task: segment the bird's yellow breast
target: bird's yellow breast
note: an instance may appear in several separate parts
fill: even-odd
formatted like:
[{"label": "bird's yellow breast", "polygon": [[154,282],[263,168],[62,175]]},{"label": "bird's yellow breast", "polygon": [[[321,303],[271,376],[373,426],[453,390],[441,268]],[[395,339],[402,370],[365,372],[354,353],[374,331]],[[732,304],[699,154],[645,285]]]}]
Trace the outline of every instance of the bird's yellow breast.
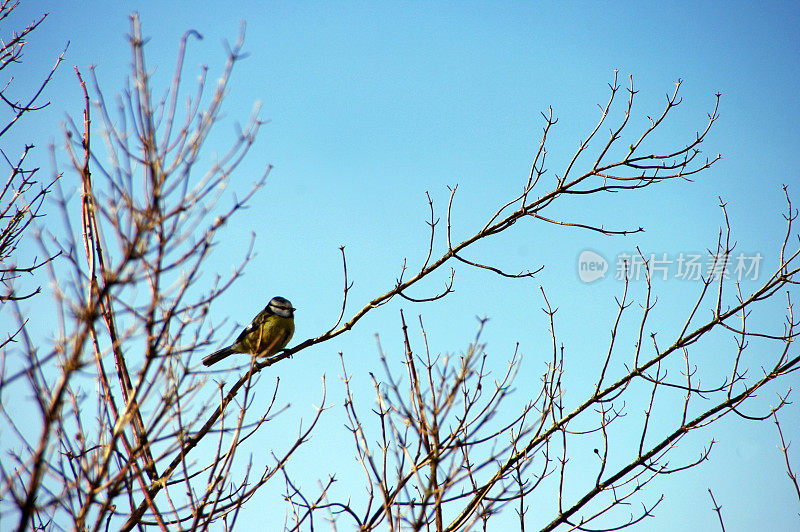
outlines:
[{"label": "bird's yellow breast", "polygon": [[291,318],[285,318],[272,314],[265,319],[260,325],[257,332],[255,331],[248,335],[246,340],[248,351],[261,357],[268,357],[273,355],[284,348],[292,338],[294,331],[294,320]]}]

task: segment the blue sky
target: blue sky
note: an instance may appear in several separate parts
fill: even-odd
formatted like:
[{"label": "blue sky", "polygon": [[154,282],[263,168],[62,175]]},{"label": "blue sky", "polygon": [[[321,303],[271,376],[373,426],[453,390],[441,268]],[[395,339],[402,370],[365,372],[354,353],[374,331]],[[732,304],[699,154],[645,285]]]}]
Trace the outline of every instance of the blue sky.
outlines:
[{"label": "blue sky", "polygon": [[[559,121],[551,133],[548,167],[558,174],[595,123],[616,68],[624,86],[630,74],[638,91],[630,126],[636,130],[646,125],[646,116],[659,113],[679,77],[683,101],[652,145],[682,144],[703,127],[720,91],[720,117],[702,147],[705,156],[724,155],[719,163],[692,182],[671,182],[634,193],[569,199],[557,211],[570,220],[622,228],[644,227],[646,232],[622,238],[525,222],[466,255],[513,271],[546,266],[533,280],[510,280],[458,266],[454,295],[426,306],[396,301],[367,316],[346,336],[306,351],[276,369],[294,409],[282,419],[289,433],[319,399],[320,377],[327,375],[332,405],[317,435],[331,449],[330,468],[314,462],[314,453],[301,454],[299,474],[313,490],[314,480],[337,472],[346,487],[354,476],[343,471],[354,451],[344,430],[338,350],[343,352],[366,413],[372,400],[366,369],[380,373],[374,335],[394,361],[401,357],[399,307],[412,317],[422,314],[433,350],[457,353],[477,330],[476,315],[490,317],[484,336],[495,369],[500,372],[518,342],[526,358],[518,380],[518,395],[537,385],[549,342],[539,286],[558,309],[557,328],[566,352],[568,402],[578,402],[606,347],[621,284],[613,279],[615,256],[639,247],[646,253],[701,253],[714,246],[722,217],[718,197],[726,201],[739,251],[764,255],[764,265],[773,268],[784,225],[783,183],[797,204],[800,160],[800,20],[794,3],[706,2],[401,3],[241,2],[218,9],[199,7],[196,2],[25,2],[14,20],[21,24],[48,10],[48,19],[30,40],[18,84],[23,88],[47,71],[67,40],[71,42],[64,63],[48,88],[49,108],[26,117],[3,147],[12,150],[34,141],[39,164],[51,172],[46,144],[64,145],[59,125],[67,114],[78,118],[83,102],[72,68],[95,64],[101,84],[110,93],[120,92],[129,64],[129,12],[136,9],[151,40],[146,52],[157,83],[171,77],[180,35],[195,28],[205,39],[192,43],[185,65],[186,80],[193,80],[202,62],[217,76],[224,59],[223,40],[235,41],[241,19],[248,21],[245,48],[250,54],[234,72],[223,120],[209,148],[222,151],[235,123],[247,120],[255,101],[262,101],[262,117],[268,120],[254,149],[233,178],[232,191],[245,191],[267,164],[275,165],[267,186],[229,229],[207,269],[227,273],[243,254],[254,231],[257,254],[242,279],[211,309],[214,321],[244,326],[272,295],[285,295],[298,307],[296,341],[317,335],[336,319],[341,294],[340,245],[346,245],[353,310],[391,287],[404,259],[419,266],[427,249],[428,190],[441,217],[452,185],[457,184],[453,230],[457,241],[474,233],[494,210],[522,189],[543,125],[539,112],[551,105]],[[780,462],[773,424],[749,424],[734,418],[686,440],[679,454],[693,458],[712,436],[718,440],[710,464],[662,479],[649,495],[667,494],[647,530],[707,529],[716,523],[706,489],[711,488],[722,506],[728,530],[789,528],[799,510]],[[700,287],[696,282],[672,279],[654,284],[659,301],[652,324],[670,338]],[[586,285],[577,277],[577,257],[585,248],[598,252],[611,263],[608,278]],[[795,405],[784,410],[786,436],[800,442]],[[446,277],[439,273],[411,292],[421,298],[441,288]],[[796,377],[762,394],[760,406],[772,404],[774,393],[798,384]],[[780,327],[780,303],[756,319]],[[698,363],[718,358],[717,347],[695,353]],[[771,357],[767,350],[753,353],[752,372]]]}]

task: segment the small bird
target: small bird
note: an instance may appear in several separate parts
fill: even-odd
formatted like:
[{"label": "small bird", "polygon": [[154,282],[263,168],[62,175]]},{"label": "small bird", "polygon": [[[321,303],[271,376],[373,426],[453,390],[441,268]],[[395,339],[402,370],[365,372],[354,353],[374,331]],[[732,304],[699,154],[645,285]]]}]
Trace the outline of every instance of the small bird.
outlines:
[{"label": "small bird", "polygon": [[268,304],[239,335],[234,343],[207,356],[202,361],[205,366],[210,366],[235,353],[248,353],[255,356],[267,358],[282,350],[289,342],[294,332],[294,309],[290,301],[282,297],[278,296],[271,299]]}]

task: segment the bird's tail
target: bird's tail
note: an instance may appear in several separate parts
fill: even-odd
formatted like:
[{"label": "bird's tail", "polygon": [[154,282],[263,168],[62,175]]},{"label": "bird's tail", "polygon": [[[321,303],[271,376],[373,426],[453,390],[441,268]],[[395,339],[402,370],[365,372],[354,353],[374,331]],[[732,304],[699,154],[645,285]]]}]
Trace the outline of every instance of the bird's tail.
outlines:
[{"label": "bird's tail", "polygon": [[232,346],[228,346],[213,353],[205,357],[202,362],[206,366],[210,366],[218,362],[232,354],[236,353]]}]

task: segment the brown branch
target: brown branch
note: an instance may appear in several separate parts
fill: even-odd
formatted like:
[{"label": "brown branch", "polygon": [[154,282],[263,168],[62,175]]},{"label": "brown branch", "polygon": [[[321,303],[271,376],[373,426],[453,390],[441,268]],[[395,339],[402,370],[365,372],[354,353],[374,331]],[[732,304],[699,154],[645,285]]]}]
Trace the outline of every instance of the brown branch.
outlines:
[{"label": "brown branch", "polygon": [[777,410],[775,407],[771,413],[779,435],[780,443],[779,449],[783,456],[786,467],[786,471],[793,485],[794,490],[800,503],[800,486],[798,483],[797,477],[792,468],[789,458],[788,451],[790,444],[786,444],[780,423],[777,416]]}]

